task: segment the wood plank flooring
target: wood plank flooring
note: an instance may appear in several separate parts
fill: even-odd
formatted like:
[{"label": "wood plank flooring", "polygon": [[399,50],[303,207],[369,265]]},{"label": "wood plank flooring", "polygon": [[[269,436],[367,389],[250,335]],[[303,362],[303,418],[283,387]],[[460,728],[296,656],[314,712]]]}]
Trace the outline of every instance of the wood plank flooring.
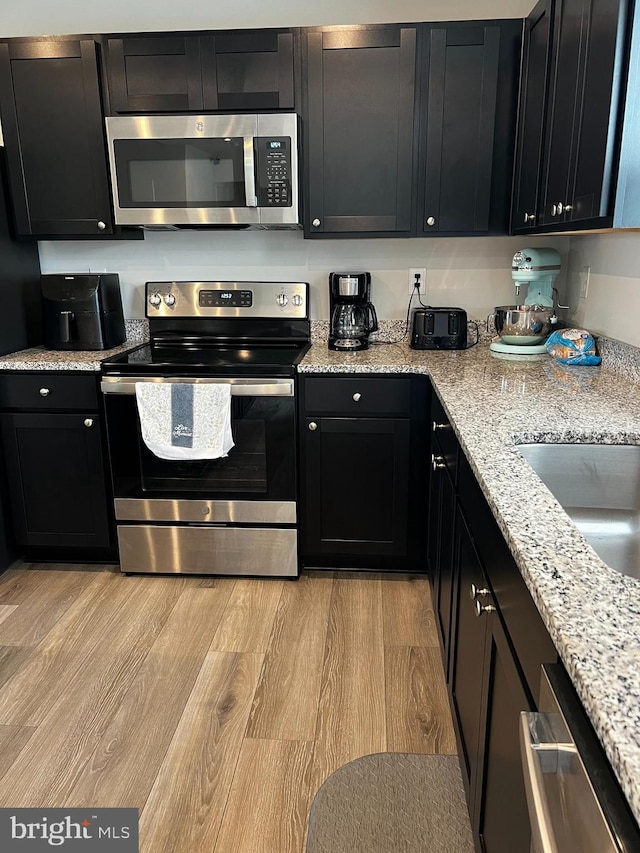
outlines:
[{"label": "wood plank flooring", "polygon": [[0,575],[0,806],[128,806],[140,809],[141,851],[148,853],[303,853],[309,806],[318,787],[339,766],[359,756],[380,751],[451,753],[456,752],[427,581],[423,578],[358,573],[308,573],[297,581],[176,577],[124,577],[111,567],[26,566]]}]

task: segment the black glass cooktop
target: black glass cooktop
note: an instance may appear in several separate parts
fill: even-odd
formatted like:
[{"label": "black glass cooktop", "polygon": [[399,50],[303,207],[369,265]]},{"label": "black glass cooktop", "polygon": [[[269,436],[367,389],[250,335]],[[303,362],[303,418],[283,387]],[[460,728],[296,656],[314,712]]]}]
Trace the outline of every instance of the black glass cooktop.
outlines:
[{"label": "black glass cooktop", "polygon": [[236,374],[241,375],[293,375],[295,367],[309,347],[309,343],[296,346],[231,345],[199,347],[195,346],[167,346],[155,347],[147,344],[102,362],[102,374],[117,375],[151,374],[166,375]]}]

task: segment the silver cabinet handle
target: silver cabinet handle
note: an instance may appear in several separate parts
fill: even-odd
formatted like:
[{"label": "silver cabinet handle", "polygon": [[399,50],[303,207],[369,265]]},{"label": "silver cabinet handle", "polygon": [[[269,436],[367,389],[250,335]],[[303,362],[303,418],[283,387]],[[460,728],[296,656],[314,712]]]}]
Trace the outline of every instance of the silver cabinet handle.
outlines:
[{"label": "silver cabinet handle", "polygon": [[431,227],[435,225],[436,219],[435,221],[435,217],[431,216],[429,216],[426,220],[426,224]]},{"label": "silver cabinet handle", "polygon": [[443,456],[437,456],[431,453],[431,463],[433,471],[436,471],[437,469],[441,469],[446,467]]},{"label": "silver cabinet handle", "polygon": [[556,216],[558,212],[556,203],[551,206],[551,216]]},{"label": "silver cabinet handle", "polygon": [[355,393],[354,393],[352,398],[355,402],[359,402],[361,398],[361,393],[357,392]]},{"label": "silver cabinet handle", "polygon": [[43,397],[47,397],[50,393],[50,389],[44,387],[39,390],[39,394]]},{"label": "silver cabinet handle", "polygon": [[525,212],[524,215],[524,223],[527,224],[530,222],[534,222],[535,220],[535,214],[530,214]]},{"label": "silver cabinet handle", "polygon": [[317,430],[317,423],[315,422],[311,422],[310,424],[309,422],[308,428],[310,431],[314,431]]},{"label": "silver cabinet handle", "polygon": [[98,221],[97,224],[98,229],[101,230],[101,231],[106,229],[106,225],[105,222],[101,221]]},{"label": "silver cabinet handle", "polygon": [[312,225],[315,227],[319,227],[321,224],[321,220],[317,218],[314,218],[312,221]]},{"label": "silver cabinet handle", "polygon": [[557,211],[558,215],[562,215],[563,212],[565,208],[562,202],[558,202],[557,207]]},{"label": "silver cabinet handle", "polygon": [[493,612],[496,610],[495,606],[489,604],[487,605],[482,605],[480,601],[476,599],[475,602],[475,613],[476,617],[480,617],[484,613],[488,613]]},{"label": "silver cabinet handle", "polygon": [[475,601],[478,596],[483,596],[490,595],[490,589],[485,588],[478,589],[473,582],[470,587],[470,598]]},{"label": "silver cabinet handle", "polygon": [[92,427],[94,422],[92,418],[86,418],[84,421],[84,426],[88,428]]},{"label": "silver cabinet handle", "polygon": [[447,423],[439,423],[433,420],[432,425],[432,430],[435,431],[439,430],[446,429],[448,425]]}]

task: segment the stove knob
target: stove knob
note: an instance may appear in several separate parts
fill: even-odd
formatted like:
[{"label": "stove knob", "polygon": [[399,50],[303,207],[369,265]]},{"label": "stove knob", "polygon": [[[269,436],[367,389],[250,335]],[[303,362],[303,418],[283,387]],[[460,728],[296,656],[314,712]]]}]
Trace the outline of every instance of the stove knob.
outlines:
[{"label": "stove knob", "polygon": [[301,295],[297,294],[292,297],[292,302],[294,306],[298,307],[302,305],[303,303],[303,298]]},{"label": "stove knob", "polygon": [[277,304],[282,307],[286,306],[288,304],[289,300],[288,296],[284,293],[280,293],[276,298]]},{"label": "stove knob", "polygon": [[175,304],[176,300],[175,296],[171,293],[167,293],[164,297],[164,303],[169,307],[173,307]]},{"label": "stove knob", "polygon": [[162,301],[160,296],[158,293],[154,293],[149,296],[149,303],[154,307],[159,307]]}]

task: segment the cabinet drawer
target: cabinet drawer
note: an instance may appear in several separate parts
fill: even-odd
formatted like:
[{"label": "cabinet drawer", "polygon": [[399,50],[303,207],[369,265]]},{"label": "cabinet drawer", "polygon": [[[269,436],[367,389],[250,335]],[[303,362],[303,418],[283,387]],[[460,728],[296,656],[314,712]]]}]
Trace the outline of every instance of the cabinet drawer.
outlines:
[{"label": "cabinet drawer", "polygon": [[305,408],[307,412],[320,412],[329,414],[366,415],[409,415],[411,378],[376,378],[351,376],[347,378],[324,377],[320,378],[306,378],[305,383]]},{"label": "cabinet drawer", "polygon": [[96,378],[92,375],[61,375],[44,373],[24,373],[4,375],[0,374],[0,408],[9,409],[45,409],[49,410],[62,409],[98,409],[98,395]]}]

